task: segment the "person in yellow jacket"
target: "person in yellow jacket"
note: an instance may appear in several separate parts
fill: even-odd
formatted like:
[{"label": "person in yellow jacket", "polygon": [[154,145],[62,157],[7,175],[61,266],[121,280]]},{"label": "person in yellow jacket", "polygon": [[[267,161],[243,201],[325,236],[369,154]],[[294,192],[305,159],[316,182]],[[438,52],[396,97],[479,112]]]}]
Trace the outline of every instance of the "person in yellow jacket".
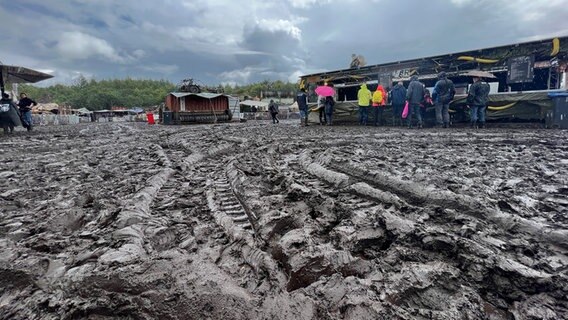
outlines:
[{"label": "person in yellow jacket", "polygon": [[360,88],[358,92],[359,117],[359,121],[360,125],[362,125],[366,126],[368,121],[368,110],[371,103],[372,97],[372,95],[370,91],[365,83],[363,83]]},{"label": "person in yellow jacket", "polygon": [[372,104],[374,111],[374,125],[376,126],[384,124],[383,117],[384,109],[386,108],[387,94],[383,86],[379,84],[376,90],[373,94],[372,99]]}]

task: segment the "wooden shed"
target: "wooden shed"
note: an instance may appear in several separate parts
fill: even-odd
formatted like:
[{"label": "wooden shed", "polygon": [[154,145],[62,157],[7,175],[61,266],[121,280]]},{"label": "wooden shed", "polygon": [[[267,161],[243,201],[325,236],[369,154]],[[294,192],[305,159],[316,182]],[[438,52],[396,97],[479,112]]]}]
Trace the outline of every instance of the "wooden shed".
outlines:
[{"label": "wooden shed", "polygon": [[172,122],[178,124],[182,123],[205,122],[230,121],[232,117],[229,106],[229,100],[230,96],[216,93],[200,93],[178,92],[171,92],[166,98],[165,104],[169,112],[172,112]]}]

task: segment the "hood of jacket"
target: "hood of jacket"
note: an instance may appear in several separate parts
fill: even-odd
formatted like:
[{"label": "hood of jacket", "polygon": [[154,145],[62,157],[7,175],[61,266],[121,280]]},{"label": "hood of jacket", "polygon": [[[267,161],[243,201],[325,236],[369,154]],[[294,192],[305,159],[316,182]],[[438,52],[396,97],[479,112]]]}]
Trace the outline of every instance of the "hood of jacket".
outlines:
[{"label": "hood of jacket", "polygon": [[372,95],[370,91],[365,83],[362,83],[358,92],[358,102],[360,106],[369,106],[371,102],[372,96]]}]

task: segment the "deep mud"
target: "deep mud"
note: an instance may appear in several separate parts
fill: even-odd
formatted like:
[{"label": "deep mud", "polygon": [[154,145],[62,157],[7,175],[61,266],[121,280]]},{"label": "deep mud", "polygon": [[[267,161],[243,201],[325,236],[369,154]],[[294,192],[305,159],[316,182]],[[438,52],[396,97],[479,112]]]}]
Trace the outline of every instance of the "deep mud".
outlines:
[{"label": "deep mud", "polygon": [[411,130],[367,127],[298,127],[297,123],[276,125],[258,123],[188,126],[148,126],[144,124],[110,123],[38,128],[37,132],[0,136],[0,319],[495,319],[568,319],[568,143],[567,131],[504,129],[474,131],[466,129],[438,130]]}]

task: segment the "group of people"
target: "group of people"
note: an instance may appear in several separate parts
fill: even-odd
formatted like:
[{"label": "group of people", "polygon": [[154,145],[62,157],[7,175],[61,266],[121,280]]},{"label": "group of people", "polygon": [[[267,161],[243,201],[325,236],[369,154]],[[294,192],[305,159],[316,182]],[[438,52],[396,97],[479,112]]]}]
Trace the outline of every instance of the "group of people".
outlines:
[{"label": "group of people", "polygon": [[[369,91],[365,82],[361,85],[357,95],[358,100],[359,124],[364,126],[372,124],[376,126],[384,125],[384,111],[389,101],[393,109],[393,125],[405,125],[409,128],[415,127],[423,128],[425,109],[434,105],[436,117],[436,126],[446,128],[450,126],[449,106],[455,95],[456,91],[453,81],[447,78],[446,72],[440,72],[432,93],[426,88],[416,75],[411,77],[408,88],[404,87],[403,82],[399,82],[390,90],[386,90],[380,83],[374,92]],[[473,77],[474,82],[470,88],[466,102],[471,114],[471,126],[476,128],[485,126],[485,117],[490,87],[481,77]],[[332,125],[333,107],[335,103],[332,96],[318,101],[320,124]],[[296,98],[300,111],[302,125],[307,125],[308,107],[306,89],[301,89]],[[369,121],[370,108],[374,116],[373,123]]]},{"label": "group of people", "polygon": [[32,112],[32,106],[36,106],[37,102],[31,99],[24,93],[20,93],[20,99],[17,104],[12,99],[8,93],[3,92],[0,101],[0,125],[3,128],[4,134],[9,134],[13,132],[16,127],[21,125],[29,131],[32,131],[33,127]]}]

